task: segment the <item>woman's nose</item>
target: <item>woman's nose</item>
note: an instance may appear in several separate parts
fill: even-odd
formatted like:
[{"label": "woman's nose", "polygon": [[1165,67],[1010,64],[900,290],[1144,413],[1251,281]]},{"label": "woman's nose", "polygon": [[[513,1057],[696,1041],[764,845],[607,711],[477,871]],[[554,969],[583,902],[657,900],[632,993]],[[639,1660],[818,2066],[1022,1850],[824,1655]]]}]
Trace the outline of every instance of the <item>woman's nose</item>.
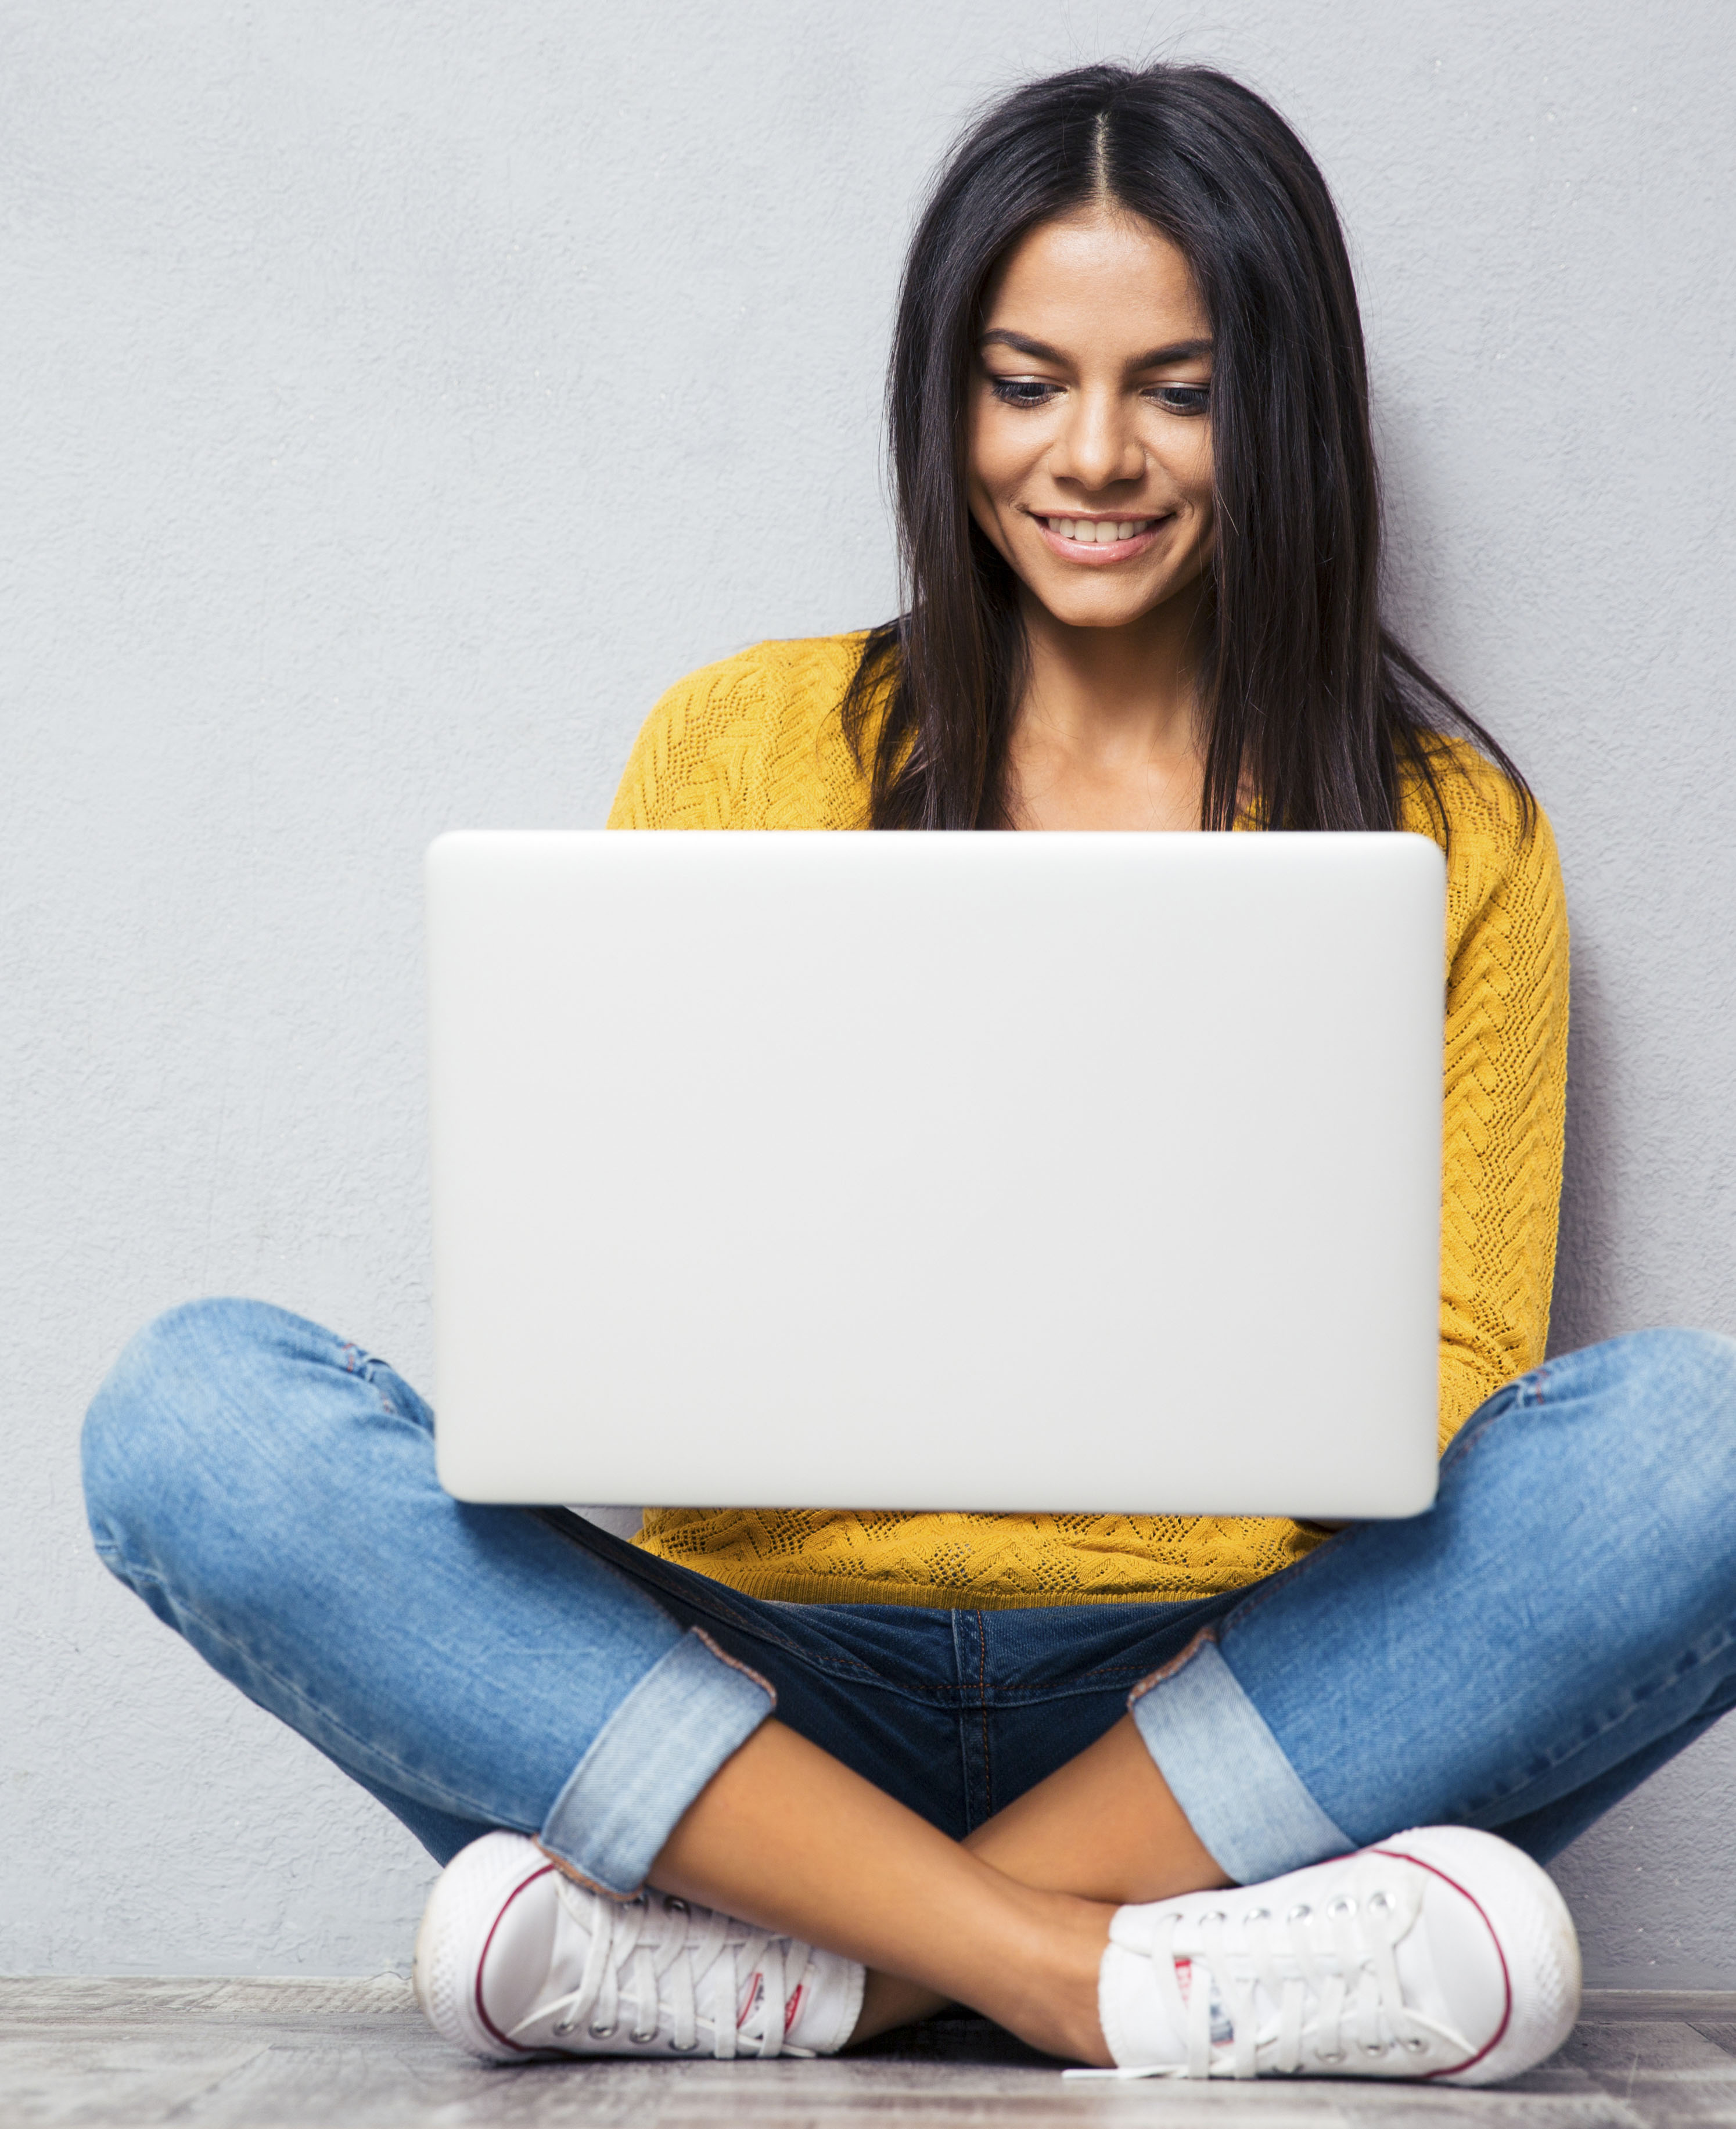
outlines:
[{"label": "woman's nose", "polygon": [[1099,490],[1142,476],[1145,458],[1128,412],[1120,404],[1118,395],[1081,394],[1075,400],[1072,416],[1061,437],[1059,460],[1052,469],[1057,476],[1071,478],[1088,490]]}]

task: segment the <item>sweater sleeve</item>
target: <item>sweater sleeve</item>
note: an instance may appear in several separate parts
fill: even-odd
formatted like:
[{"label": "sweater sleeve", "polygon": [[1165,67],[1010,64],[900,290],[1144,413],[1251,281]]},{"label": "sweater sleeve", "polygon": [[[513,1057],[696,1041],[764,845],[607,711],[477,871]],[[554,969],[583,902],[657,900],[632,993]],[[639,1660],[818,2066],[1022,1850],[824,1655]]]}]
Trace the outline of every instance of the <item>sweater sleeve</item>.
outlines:
[{"label": "sweater sleeve", "polygon": [[696,670],[670,687],[651,709],[632,748],[608,817],[609,829],[720,829],[754,824],[742,818],[751,760],[764,723],[764,710],[752,689],[742,687],[743,659],[737,658]]},{"label": "sweater sleeve", "polygon": [[846,738],[838,707],[861,655],[862,632],[837,636],[765,641],[692,674],[670,688],[653,707],[633,747],[609,817],[611,829],[834,829],[866,826],[867,794],[863,771]]},{"label": "sweater sleeve", "polygon": [[1490,771],[1460,782],[1449,852],[1448,936],[1444,1065],[1443,1193],[1440,1370],[1440,1440],[1443,1448],[1474,1410],[1504,1383],[1542,1362],[1547,1344],[1562,1180],[1566,1087],[1569,951],[1565,900],[1554,837],[1540,809],[1527,826],[1505,783],[1495,788]]}]

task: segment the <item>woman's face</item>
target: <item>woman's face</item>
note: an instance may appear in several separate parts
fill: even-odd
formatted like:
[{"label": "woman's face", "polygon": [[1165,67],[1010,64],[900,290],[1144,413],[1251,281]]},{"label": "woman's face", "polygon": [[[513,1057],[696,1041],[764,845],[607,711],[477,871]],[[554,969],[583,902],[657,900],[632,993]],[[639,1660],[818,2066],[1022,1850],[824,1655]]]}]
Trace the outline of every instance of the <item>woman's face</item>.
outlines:
[{"label": "woman's face", "polygon": [[1198,582],[1209,559],[1213,533],[1209,322],[1183,254],[1143,219],[1116,209],[1091,209],[1037,226],[1013,248],[990,286],[970,402],[969,498],[975,521],[1030,591],[1057,620],[1076,627],[1114,628],[1134,622]]}]

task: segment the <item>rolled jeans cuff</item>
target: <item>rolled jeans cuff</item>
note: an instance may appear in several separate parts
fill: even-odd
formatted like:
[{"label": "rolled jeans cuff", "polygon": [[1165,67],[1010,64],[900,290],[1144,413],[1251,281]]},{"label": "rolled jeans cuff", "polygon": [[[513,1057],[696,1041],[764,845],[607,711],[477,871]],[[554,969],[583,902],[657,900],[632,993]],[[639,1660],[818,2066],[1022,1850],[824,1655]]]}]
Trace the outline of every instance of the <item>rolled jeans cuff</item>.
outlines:
[{"label": "rolled jeans cuff", "polygon": [[1254,1884],[1349,1850],[1355,1845],[1323,1811],[1281,1749],[1272,1732],[1233,1675],[1214,1639],[1203,1635],[1171,1666],[1141,1683],[1129,1697],[1129,1712],[1149,1751],[1195,1834],[1228,1876],[1239,1884]]},{"label": "rolled jeans cuff", "polygon": [[699,1629],[690,1629],[644,1674],[606,1722],[558,1796],[541,1831],[538,1845],[592,1888],[618,1900],[633,1898],[680,1817],[716,1772],[774,1710],[777,1696],[770,1683],[723,1653]]}]

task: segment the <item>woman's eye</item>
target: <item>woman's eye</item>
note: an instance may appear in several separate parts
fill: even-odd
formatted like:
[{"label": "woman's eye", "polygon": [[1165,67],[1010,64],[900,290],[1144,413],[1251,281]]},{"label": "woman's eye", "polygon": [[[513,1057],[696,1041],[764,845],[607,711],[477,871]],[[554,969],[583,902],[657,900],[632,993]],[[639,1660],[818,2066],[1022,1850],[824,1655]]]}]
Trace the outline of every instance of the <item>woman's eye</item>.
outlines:
[{"label": "woman's eye", "polygon": [[1056,388],[1042,380],[991,377],[990,380],[993,394],[1001,403],[1015,407],[1036,408],[1047,404]]},{"label": "woman's eye", "polygon": [[1209,404],[1209,385],[1203,383],[1174,383],[1154,388],[1152,396],[1165,412],[1184,416],[1203,415],[1208,412]]}]

